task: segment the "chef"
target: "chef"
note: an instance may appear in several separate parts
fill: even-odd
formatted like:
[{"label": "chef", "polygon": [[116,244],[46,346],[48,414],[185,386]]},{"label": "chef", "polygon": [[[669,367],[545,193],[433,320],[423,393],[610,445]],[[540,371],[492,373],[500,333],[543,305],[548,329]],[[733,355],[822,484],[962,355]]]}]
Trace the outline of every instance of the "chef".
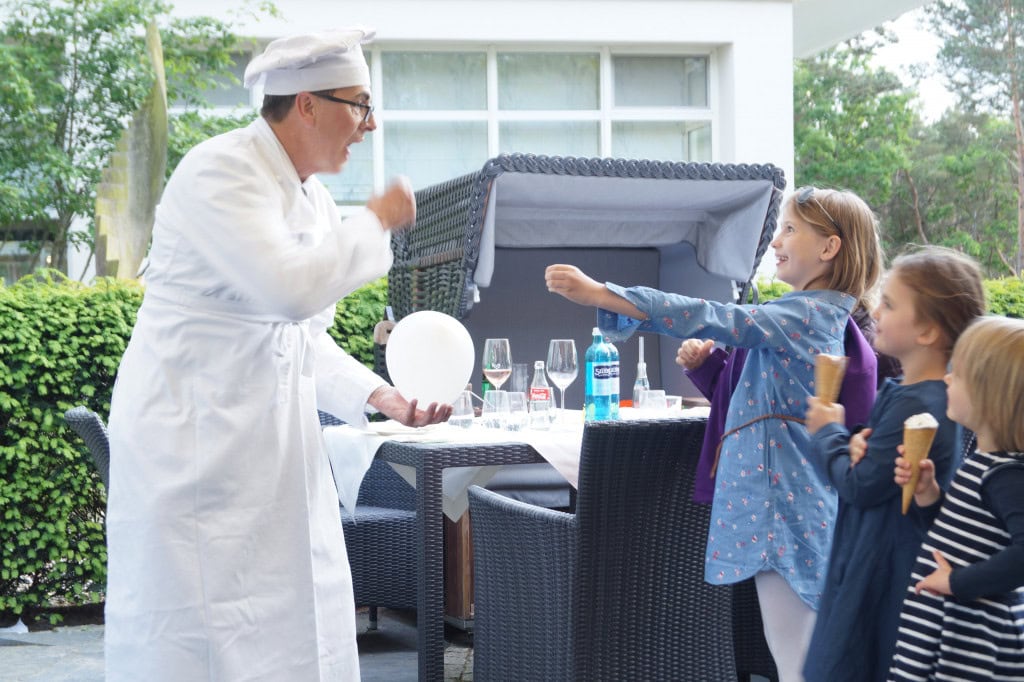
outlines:
[{"label": "chef", "polygon": [[111,479],[107,516],[109,561],[105,640],[108,681],[358,680],[359,676],[353,593],[337,498],[319,426],[317,407],[353,424],[364,424],[366,411],[376,410],[407,425],[420,426],[447,420],[451,406],[431,404],[423,410],[339,348],[327,334],[337,300],[386,273],[391,264],[390,233],[413,225],[416,203],[408,182],[401,178],[370,199],[361,213],[341,221],[332,198],[314,174],[339,172],[350,157],[350,148],[375,128],[368,67],[360,46],[374,36],[370,30],[351,28],[275,40],[247,66],[244,85],[263,89],[262,114],[249,126],[204,141],[186,154],[167,184],[157,211],[147,269],[145,296],[117,377],[110,413]]}]

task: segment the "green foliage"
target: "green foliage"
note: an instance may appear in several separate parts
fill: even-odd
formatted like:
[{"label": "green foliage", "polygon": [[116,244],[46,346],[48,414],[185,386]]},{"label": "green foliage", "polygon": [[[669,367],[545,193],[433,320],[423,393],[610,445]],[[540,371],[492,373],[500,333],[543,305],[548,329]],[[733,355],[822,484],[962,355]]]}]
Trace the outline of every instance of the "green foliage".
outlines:
[{"label": "green foliage", "polygon": [[384,318],[387,295],[387,281],[385,277],[374,282],[366,285],[338,303],[335,316],[335,324],[328,332],[336,342],[350,354],[369,368],[374,369],[373,342],[373,327]]},{"label": "green foliage", "polygon": [[1015,170],[1011,159],[1015,158],[1014,130],[1010,122],[988,114],[969,114],[950,110],[938,121],[928,126],[921,126],[915,132],[918,143],[912,152],[907,168],[898,176],[890,202],[878,206],[884,248],[891,256],[907,243],[932,243],[959,249],[977,259],[988,276],[1000,276],[1015,272],[1011,266],[1017,243],[1017,195]]},{"label": "green foliage", "polygon": [[[114,377],[130,336],[144,289],[134,282],[103,278],[88,288],[53,271],[0,288],[0,461],[0,611],[44,610],[46,606],[88,603],[102,598],[106,577],[106,554],[104,524],[105,492],[84,442],[63,421],[63,412],[76,405],[86,405],[103,416],[108,416]],[[383,278],[356,291],[337,306],[336,325],[330,332],[356,359],[373,368],[372,328],[383,318],[387,287]]]},{"label": "green foliage", "polygon": [[[769,280],[760,279],[756,283],[760,302],[764,302],[770,300],[774,300],[791,291],[792,287],[784,282],[773,278]],[[752,291],[747,302],[752,302]]]},{"label": "green foliage", "polygon": [[895,172],[904,166],[913,142],[909,135],[914,116],[910,105],[913,96],[905,91],[895,75],[883,69],[874,69],[869,65],[870,53],[855,45],[825,51],[813,58],[796,62],[794,76],[794,148],[796,167],[796,186],[811,185],[852,190],[873,206],[888,200]]},{"label": "green foliage", "polygon": [[[986,113],[1009,118],[1015,143],[1007,157],[1006,171],[1013,174],[1009,181],[1015,196],[1023,189],[1015,173],[1024,163],[1024,123],[1020,110],[1024,102],[1024,53],[1021,44],[1024,33],[1024,0],[954,0],[941,0],[930,4],[926,11],[933,31],[942,38],[943,43],[938,55],[939,67],[946,76],[948,85],[958,96],[960,106],[969,114]],[[1024,208],[1019,203],[1011,222],[1000,231],[1012,226],[1013,248],[1002,258],[1012,274],[1024,274]]]},{"label": "green foliage", "polygon": [[157,0],[0,0],[0,198],[0,233],[35,240],[34,247],[50,247],[56,268],[63,270],[69,227],[76,218],[83,219],[92,227],[96,188],[103,168],[124,127],[149,92],[154,76],[145,52],[145,26],[154,19],[160,29],[168,83],[168,99],[192,109],[205,105],[201,90],[212,87],[216,78],[230,78],[231,52],[240,48],[227,23],[208,18],[171,19],[168,6]]},{"label": "green foliage", "polygon": [[89,288],[56,276],[26,279],[11,287],[0,287],[0,434],[0,531],[0,609],[20,613],[24,608],[45,606],[56,595],[70,605],[98,599],[105,577],[106,548],[103,525],[105,497],[84,443],[65,425],[62,412],[79,403],[107,415],[114,374],[129,337],[142,290],[136,285],[104,279]]},{"label": "green foliage", "polygon": [[1009,277],[1001,279],[985,281],[986,298],[989,305],[989,314],[1000,315],[1016,318],[1024,318],[1024,280],[1017,277]]},{"label": "green foliage", "polygon": [[[1024,279],[1016,277],[1006,277],[1008,278],[983,280],[983,285],[990,314],[1018,318],[1024,318]],[[762,303],[770,300],[774,300],[793,289],[789,285],[776,279],[758,281],[759,299]]]}]

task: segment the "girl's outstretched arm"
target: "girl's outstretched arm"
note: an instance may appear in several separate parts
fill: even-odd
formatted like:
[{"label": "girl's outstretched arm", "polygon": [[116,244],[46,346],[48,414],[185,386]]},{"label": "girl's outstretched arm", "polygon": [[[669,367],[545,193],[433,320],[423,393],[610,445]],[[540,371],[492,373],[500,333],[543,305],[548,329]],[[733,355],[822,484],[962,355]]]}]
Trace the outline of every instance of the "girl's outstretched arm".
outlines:
[{"label": "girl's outstretched arm", "polygon": [[575,266],[564,264],[554,264],[547,267],[545,273],[545,282],[549,291],[560,295],[577,304],[598,307],[619,314],[628,316],[638,320],[646,320],[647,316],[626,299],[608,290],[603,284],[592,279]]}]

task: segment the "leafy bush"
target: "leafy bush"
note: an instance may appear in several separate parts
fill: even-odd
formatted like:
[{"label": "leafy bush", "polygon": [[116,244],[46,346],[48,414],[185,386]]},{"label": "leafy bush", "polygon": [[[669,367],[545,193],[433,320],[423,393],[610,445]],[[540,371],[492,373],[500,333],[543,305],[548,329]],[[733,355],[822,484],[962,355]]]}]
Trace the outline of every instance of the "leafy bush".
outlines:
[{"label": "leafy bush", "polygon": [[4,433],[0,446],[0,540],[3,554],[0,563],[0,609],[21,613],[25,607],[42,607],[56,598],[72,604],[98,600],[105,577],[106,550],[103,522],[106,496],[84,445],[63,421],[63,411],[80,403],[106,415],[114,376],[132,327],[142,291],[137,285],[105,280],[90,288],[49,273],[0,290],[0,432]]},{"label": "leafy bush", "polygon": [[[983,284],[990,314],[1018,318],[1024,318],[1024,279],[1016,277],[1006,277],[1008,278],[985,280]],[[761,302],[775,299],[792,289],[789,285],[774,279],[769,281],[761,280],[757,282]]]},{"label": "leafy bush", "polygon": [[993,314],[1016,318],[1024,318],[1024,280],[1016,277],[1007,278],[985,281],[986,296],[989,306],[989,312]]},{"label": "leafy bush", "polygon": [[[101,599],[106,577],[106,553],[104,525],[105,491],[84,442],[64,423],[63,412],[81,403],[105,417],[109,412],[114,377],[131,332],[144,290],[138,283],[103,278],[90,287],[47,272],[40,277],[25,279],[13,286],[0,288],[0,461],[0,612],[46,611],[47,607],[94,602]],[[384,278],[353,293],[337,306],[335,327],[330,332],[352,355],[371,368],[373,364],[372,327],[383,318],[387,287]]]}]

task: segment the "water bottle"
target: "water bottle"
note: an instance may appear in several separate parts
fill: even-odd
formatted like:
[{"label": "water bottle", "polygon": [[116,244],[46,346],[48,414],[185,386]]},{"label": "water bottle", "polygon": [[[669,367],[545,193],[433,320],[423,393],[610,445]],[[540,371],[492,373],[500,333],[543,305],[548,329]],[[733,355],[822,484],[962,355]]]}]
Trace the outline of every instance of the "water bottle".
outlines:
[{"label": "water bottle", "polygon": [[617,419],[619,415],[618,404],[619,382],[619,358],[617,349],[610,343],[606,343],[599,329],[594,326],[592,343],[586,352],[584,417],[586,421],[591,421]]},{"label": "water bottle", "polygon": [[530,424],[532,428],[544,430],[550,428],[551,420],[555,414],[552,402],[552,390],[546,378],[544,361],[534,361],[534,375],[530,384],[529,401]]}]

